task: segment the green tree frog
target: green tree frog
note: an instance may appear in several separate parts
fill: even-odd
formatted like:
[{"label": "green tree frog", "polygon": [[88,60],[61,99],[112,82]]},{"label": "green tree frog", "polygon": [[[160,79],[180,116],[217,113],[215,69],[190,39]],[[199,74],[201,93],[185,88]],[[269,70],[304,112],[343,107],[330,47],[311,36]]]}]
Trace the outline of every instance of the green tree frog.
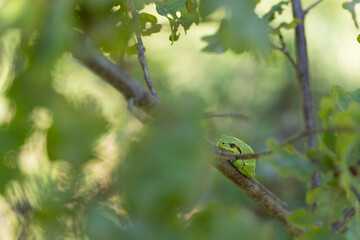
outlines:
[{"label": "green tree frog", "polygon": [[[222,135],[219,140],[217,144],[217,146],[223,150],[232,152],[238,154],[245,154],[254,153],[254,152],[251,147],[242,141],[234,137],[223,135]],[[256,159],[252,159],[246,159],[244,162],[244,159],[239,159],[231,163],[242,173],[242,174],[249,178],[254,178],[255,176]]]}]

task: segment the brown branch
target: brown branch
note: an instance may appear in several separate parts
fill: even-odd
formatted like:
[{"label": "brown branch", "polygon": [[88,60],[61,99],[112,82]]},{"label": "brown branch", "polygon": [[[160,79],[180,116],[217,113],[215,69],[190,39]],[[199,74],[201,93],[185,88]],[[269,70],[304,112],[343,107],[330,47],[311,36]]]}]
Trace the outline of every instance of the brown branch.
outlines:
[{"label": "brown branch", "polygon": [[230,180],[238,187],[242,190],[245,195],[246,195],[261,207],[268,214],[276,219],[281,222],[290,233],[294,236],[299,236],[303,234],[304,230],[294,225],[288,221],[287,217],[291,212],[290,208],[270,191],[257,181],[258,180],[248,178],[243,175],[228,161],[224,159],[220,158],[215,158],[213,162],[213,166],[217,169],[226,177]]},{"label": "brown branch", "polygon": [[80,42],[76,47],[72,49],[73,56],[95,73],[119,91],[127,100],[134,99],[134,105],[142,109],[147,112],[151,110],[154,106],[159,105],[159,101],[151,94],[147,91],[137,82],[124,70],[118,66],[113,63],[104,56],[99,53],[93,48],[89,42],[80,37]]},{"label": "brown branch", "polygon": [[[302,8],[300,0],[292,0],[293,17],[302,21],[296,25],[295,30],[296,51],[297,59],[297,78],[300,89],[300,93],[301,97],[303,118],[306,131],[310,131],[316,128],[316,123],[313,105],[310,81],[308,62],[307,46],[306,41],[304,26],[304,18],[305,14]],[[316,148],[317,144],[316,136],[312,135],[309,135],[306,141],[306,148]]]},{"label": "brown branch", "polygon": [[306,15],[311,9],[315,7],[324,0],[319,0],[317,1],[311,5],[306,9],[304,11],[304,15]]},{"label": "brown branch", "polygon": [[138,14],[135,9],[133,0],[130,0],[130,6],[132,14],[133,23],[137,39],[137,41],[138,59],[142,69],[144,76],[145,81],[148,87],[148,88],[153,95],[157,97],[158,95],[151,82],[146,61],[145,52],[145,47],[142,41],[140,30],[138,26],[138,17],[137,19]]}]

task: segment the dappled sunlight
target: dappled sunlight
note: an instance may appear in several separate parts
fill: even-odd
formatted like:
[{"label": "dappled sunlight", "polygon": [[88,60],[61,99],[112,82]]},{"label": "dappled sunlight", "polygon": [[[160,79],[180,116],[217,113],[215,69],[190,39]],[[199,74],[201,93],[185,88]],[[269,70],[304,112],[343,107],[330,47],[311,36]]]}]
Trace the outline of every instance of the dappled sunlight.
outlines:
[{"label": "dappled sunlight", "polygon": [[20,32],[16,30],[13,30],[4,35],[0,40],[0,52],[1,50],[0,57],[0,126],[3,124],[8,124],[11,120],[14,114],[14,108],[9,100],[6,96],[7,91],[12,83],[14,77],[15,59],[16,50],[18,47],[20,40]]},{"label": "dappled sunlight", "polygon": [[118,125],[119,123],[128,118],[128,114],[125,110],[126,106],[124,101],[115,89],[105,83],[82,65],[72,58],[69,54],[65,54],[58,62],[53,73],[54,85],[55,90],[69,100],[73,105],[78,106],[84,105],[89,101],[94,101],[98,107],[98,110],[108,122],[114,126]]},{"label": "dappled sunlight", "polygon": [[0,239],[16,239],[16,230],[19,223],[15,211],[12,210],[11,206],[7,200],[4,197],[0,195]]},{"label": "dappled sunlight", "polygon": [[19,167],[24,173],[29,174],[43,174],[44,169],[48,168],[49,162],[47,151],[47,131],[51,126],[52,122],[52,118],[51,113],[46,109],[42,108],[38,108],[33,111],[31,118],[33,122],[34,129],[26,141],[19,154],[19,159],[18,161]]},{"label": "dappled sunlight", "polygon": [[92,188],[97,188],[104,189],[112,183],[112,175],[113,171],[119,164],[119,160],[121,161],[124,156],[125,151],[120,151],[120,144],[117,137],[116,131],[112,130],[114,131],[110,131],[98,140],[94,150],[94,153],[97,158],[92,160],[88,162],[84,168],[84,173],[83,173],[85,184]]}]

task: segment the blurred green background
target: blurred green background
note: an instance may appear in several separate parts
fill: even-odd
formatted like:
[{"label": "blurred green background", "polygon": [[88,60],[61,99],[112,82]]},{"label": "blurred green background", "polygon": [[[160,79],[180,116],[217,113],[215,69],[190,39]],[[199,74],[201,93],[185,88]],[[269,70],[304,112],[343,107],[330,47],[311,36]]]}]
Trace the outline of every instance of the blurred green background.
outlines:
[{"label": "blurred green background", "polygon": [[[280,141],[302,130],[302,120],[299,95],[294,69],[281,52],[273,51],[261,56],[248,52],[236,54],[230,50],[221,54],[202,52],[206,44],[201,38],[216,32],[220,22],[213,20],[194,25],[185,33],[180,28],[180,39],[172,44],[169,40],[170,27],[167,19],[156,14],[155,5],[151,3],[141,11],[156,15],[163,31],[143,37],[150,75],[161,101],[175,112],[177,121],[163,119],[150,126],[144,126],[127,111],[127,103],[119,93],[72,57],[68,50],[72,45],[66,30],[74,20],[67,11],[72,7],[85,1],[35,1],[31,7],[26,0],[0,1],[1,19],[8,22],[1,24],[0,64],[0,239],[234,239],[242,236],[246,239],[287,239],[291,237],[280,224],[267,215],[228,180],[211,167],[211,150],[203,143],[203,136],[215,143],[220,135],[225,134],[244,139],[256,152],[266,150],[266,139],[272,138]],[[358,31],[353,24],[350,14],[343,9],[339,1],[324,1],[306,17],[306,31],[315,109],[318,109],[320,99],[328,94],[331,85],[340,85],[348,90],[357,89],[360,75],[360,47],[356,39]],[[270,166],[260,160],[257,167],[257,179],[294,209],[305,206],[306,185],[293,178],[282,179]],[[137,56],[126,56],[117,62],[145,87]],[[204,112],[225,113],[241,113],[249,117],[248,120],[235,118],[201,118]],[[257,16],[263,16],[277,1],[263,1],[256,6]],[[293,30],[283,31],[287,45],[294,57]],[[291,20],[291,9],[289,5],[276,21]],[[116,5],[111,1],[91,1],[99,5],[92,16],[101,11],[101,6]],[[216,17],[226,14],[222,9],[212,14]],[[313,1],[303,1],[304,6],[311,5]],[[295,147],[302,150],[301,140]],[[106,49],[105,55],[112,57]]]}]

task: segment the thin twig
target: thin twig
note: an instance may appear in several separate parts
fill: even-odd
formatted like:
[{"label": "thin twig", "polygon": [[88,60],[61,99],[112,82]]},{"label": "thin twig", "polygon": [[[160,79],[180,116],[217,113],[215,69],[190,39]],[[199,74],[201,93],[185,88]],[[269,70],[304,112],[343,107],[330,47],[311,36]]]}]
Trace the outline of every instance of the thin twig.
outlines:
[{"label": "thin twig", "polygon": [[279,33],[279,37],[282,47],[279,47],[274,44],[271,44],[272,48],[276,50],[278,50],[284,53],[285,55],[288,59],[294,68],[296,72],[297,70],[297,65],[295,61],[290,54],[288,48],[287,48],[282,35],[280,34]]},{"label": "thin twig", "polygon": [[[308,137],[307,136],[319,134],[327,132],[360,132],[360,127],[350,127],[336,126],[332,127],[319,129],[308,130],[290,137],[280,143],[281,147],[286,145],[297,141],[304,137]],[[269,150],[261,152],[248,154],[234,154],[230,152],[224,151],[219,148],[213,144],[213,151],[218,154],[231,161],[237,160],[238,159],[242,159],[246,160],[260,157],[261,156],[270,154],[273,153]]]},{"label": "thin twig", "polygon": [[130,0],[130,4],[132,15],[133,22],[135,33],[136,33],[137,41],[138,59],[143,71],[145,81],[151,93],[156,97],[158,97],[158,95],[156,91],[153,86],[152,82],[151,82],[149,73],[146,61],[145,52],[145,47],[142,41],[140,30],[138,26],[138,17],[137,19],[138,14],[135,9],[133,0]]},{"label": "thin twig", "polygon": [[[300,0],[292,0],[293,17],[302,21],[296,25],[295,30],[295,41],[297,60],[297,78],[299,86],[301,98],[302,106],[303,120],[305,127],[305,131],[310,131],[316,128],[316,121],[313,106],[312,95],[310,81],[308,62],[307,46],[305,34],[304,23],[304,12],[302,8]],[[305,142],[306,149],[311,148],[316,148],[317,144],[317,138],[313,135],[309,135]]]},{"label": "thin twig", "polygon": [[323,1],[324,0],[319,0],[317,1],[311,5],[306,9],[304,11],[304,15],[305,15],[313,8]]},{"label": "thin twig", "polygon": [[222,118],[226,117],[233,118],[239,118],[247,120],[251,119],[249,117],[241,113],[220,113],[206,112],[205,114],[204,112],[204,117],[209,118]]}]

